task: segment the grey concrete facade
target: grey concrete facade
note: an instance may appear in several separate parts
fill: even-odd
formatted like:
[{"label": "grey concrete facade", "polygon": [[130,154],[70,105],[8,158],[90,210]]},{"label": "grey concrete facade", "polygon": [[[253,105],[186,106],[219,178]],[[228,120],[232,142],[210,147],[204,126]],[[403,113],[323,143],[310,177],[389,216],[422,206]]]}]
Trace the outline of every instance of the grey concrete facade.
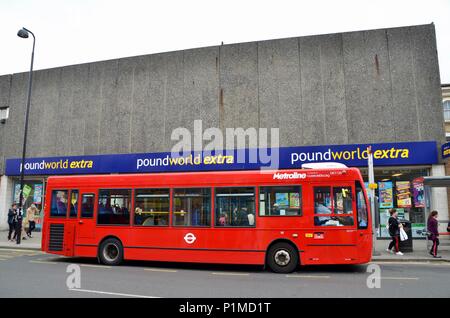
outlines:
[{"label": "grey concrete facade", "polygon": [[[280,127],[280,146],[289,146],[436,140],[439,144],[445,141],[439,71],[434,24],[425,25],[234,44],[119,59],[36,71],[34,77],[27,157],[169,151],[174,143],[170,138],[172,130],[177,127],[193,128],[193,119],[203,119],[203,129],[210,127]],[[0,76],[0,106],[10,106],[10,116],[5,124],[0,124],[0,175],[4,173],[6,158],[19,158],[21,154],[27,87],[27,73]]]}]

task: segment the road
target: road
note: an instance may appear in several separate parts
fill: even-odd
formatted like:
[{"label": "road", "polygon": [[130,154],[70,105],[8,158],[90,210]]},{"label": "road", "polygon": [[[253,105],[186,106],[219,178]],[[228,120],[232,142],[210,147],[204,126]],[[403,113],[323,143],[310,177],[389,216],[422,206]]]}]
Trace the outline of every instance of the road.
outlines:
[{"label": "road", "polygon": [[[354,266],[319,266],[302,268],[291,274],[277,274],[265,271],[261,267],[249,266],[205,265],[144,262],[126,262],[123,266],[112,267],[100,265],[94,259],[72,258],[65,258],[30,250],[22,250],[0,249],[0,297],[171,297],[197,297],[201,298],[218,297],[232,298],[243,297],[257,298],[298,297],[450,297],[450,263],[380,263],[381,280],[368,280],[372,282],[380,281],[380,288],[368,288],[367,281],[371,273],[367,272],[368,265]],[[71,272],[67,274],[67,267],[73,263],[81,271],[79,288],[69,289],[66,283]]]}]

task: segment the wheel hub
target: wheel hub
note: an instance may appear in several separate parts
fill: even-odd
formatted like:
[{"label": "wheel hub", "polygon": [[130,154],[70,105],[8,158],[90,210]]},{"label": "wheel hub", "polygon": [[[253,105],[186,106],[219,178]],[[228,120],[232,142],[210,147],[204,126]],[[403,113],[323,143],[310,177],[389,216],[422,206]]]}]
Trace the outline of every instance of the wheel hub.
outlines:
[{"label": "wheel hub", "polygon": [[291,259],[291,257],[288,251],[284,250],[280,250],[276,252],[274,256],[275,263],[280,266],[285,266],[289,264]]},{"label": "wheel hub", "polygon": [[111,244],[106,245],[103,252],[103,255],[106,260],[110,262],[113,262],[118,258],[119,254],[119,249],[115,244],[109,243]]}]

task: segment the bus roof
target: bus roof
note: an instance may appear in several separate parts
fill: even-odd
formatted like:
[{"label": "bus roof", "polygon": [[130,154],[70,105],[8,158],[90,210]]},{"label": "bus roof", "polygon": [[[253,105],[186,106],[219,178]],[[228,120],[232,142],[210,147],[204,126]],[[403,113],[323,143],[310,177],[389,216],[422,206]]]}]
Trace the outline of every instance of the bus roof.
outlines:
[{"label": "bus roof", "polygon": [[242,184],[249,183],[260,182],[274,183],[282,181],[286,181],[286,183],[301,182],[323,181],[331,178],[345,180],[362,180],[359,169],[355,168],[330,168],[328,169],[300,169],[278,170],[257,170],[223,171],[187,172],[153,173],[131,174],[86,175],[66,176],[52,176],[48,178],[48,184],[54,186],[67,186],[70,184],[77,183],[85,185],[106,185],[110,183],[115,183],[122,184],[140,182],[150,184],[160,185],[165,183],[170,184],[208,184],[237,183]]}]

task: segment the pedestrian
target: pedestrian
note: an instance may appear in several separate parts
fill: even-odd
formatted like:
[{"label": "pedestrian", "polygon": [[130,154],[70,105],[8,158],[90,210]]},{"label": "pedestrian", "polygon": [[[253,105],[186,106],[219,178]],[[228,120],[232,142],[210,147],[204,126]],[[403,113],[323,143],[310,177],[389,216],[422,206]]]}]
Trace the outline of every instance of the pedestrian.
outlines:
[{"label": "pedestrian", "polygon": [[15,230],[15,225],[14,218],[15,220],[15,215],[17,212],[17,205],[14,203],[13,203],[8,211],[8,224],[9,228],[8,237],[8,241],[13,241],[12,237],[11,237],[13,233]]},{"label": "pedestrian", "polygon": [[398,218],[398,214],[396,210],[396,209],[393,208],[389,210],[390,216],[389,221],[388,219],[389,231],[389,235],[391,236],[392,240],[389,245],[386,251],[390,253],[393,253],[392,249],[395,248],[395,254],[398,255],[403,255],[403,254],[399,249],[400,233],[400,229],[404,226],[399,222]]},{"label": "pedestrian", "polygon": [[35,205],[33,203],[27,210],[27,214],[26,218],[28,221],[29,226],[27,234],[28,237],[32,238],[32,232],[35,228],[35,218],[38,214],[39,216],[39,211]]},{"label": "pedestrian", "polygon": [[431,249],[429,253],[435,258],[440,258],[442,257],[437,255],[437,250],[440,242],[439,241],[438,220],[437,221],[438,216],[438,212],[434,210],[434,211],[430,212],[427,223],[428,238],[433,242]]},{"label": "pedestrian", "polygon": [[14,236],[16,240],[16,244],[20,244],[21,243],[22,221],[23,221],[22,210],[20,209],[18,209],[16,214],[15,215],[15,232]]}]

